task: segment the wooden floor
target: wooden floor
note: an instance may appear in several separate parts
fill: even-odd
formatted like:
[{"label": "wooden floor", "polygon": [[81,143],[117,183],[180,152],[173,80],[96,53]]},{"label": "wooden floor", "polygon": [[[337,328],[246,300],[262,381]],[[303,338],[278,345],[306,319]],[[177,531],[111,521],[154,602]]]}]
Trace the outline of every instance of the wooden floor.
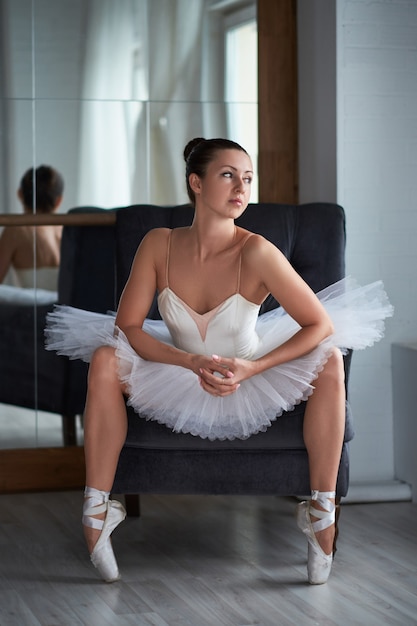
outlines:
[{"label": "wooden floor", "polygon": [[417,624],[417,505],[410,502],[346,505],[342,508],[339,547],[329,584],[315,587],[307,584],[305,567],[306,545],[304,538],[295,526],[294,513],[296,501],[290,498],[225,496],[143,496],[142,517],[125,521],[114,533],[113,541],[122,575],[122,581],[108,585],[100,581],[86,554],[79,520],[82,495],[74,492],[0,496],[0,626],[116,626],[120,625],[189,626],[305,625],[372,626]]}]

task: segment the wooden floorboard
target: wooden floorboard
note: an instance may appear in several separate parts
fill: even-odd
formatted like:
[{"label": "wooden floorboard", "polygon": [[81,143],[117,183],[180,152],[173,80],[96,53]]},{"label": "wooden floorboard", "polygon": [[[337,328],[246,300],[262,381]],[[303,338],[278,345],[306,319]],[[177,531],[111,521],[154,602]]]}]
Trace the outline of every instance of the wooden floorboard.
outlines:
[{"label": "wooden floorboard", "polygon": [[295,526],[294,512],[298,502],[290,498],[228,496],[142,496],[142,518],[127,520],[115,531],[113,541],[123,579],[110,585],[101,582],[88,559],[80,525],[81,491],[0,495],[0,626],[116,626],[121,625],[186,626],[262,626],[311,625],[346,626],[417,625],[417,505],[407,502],[343,505],[341,514],[339,547],[328,585],[314,587],[306,583],[306,542]]}]

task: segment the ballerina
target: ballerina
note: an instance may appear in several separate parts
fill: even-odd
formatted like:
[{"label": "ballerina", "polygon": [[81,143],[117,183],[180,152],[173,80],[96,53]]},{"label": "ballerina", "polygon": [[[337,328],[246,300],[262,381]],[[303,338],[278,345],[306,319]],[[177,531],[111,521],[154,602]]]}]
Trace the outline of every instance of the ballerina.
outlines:
[{"label": "ballerina", "polygon": [[[159,228],[148,232],[138,248],[116,315],[103,315],[61,306],[48,316],[47,348],[90,362],[87,397],[84,417],[85,433],[86,483],[83,521],[86,540],[92,561],[106,582],[120,578],[110,539],[111,533],[126,515],[122,505],[109,499],[120,452],[127,433],[126,400],[143,417],[161,422],[175,431],[213,439],[246,438],[266,429],[283,411],[308,398],[304,420],[304,439],[308,454],[312,497],[298,506],[297,522],[308,541],[308,579],[311,584],[325,583],[330,575],[335,527],[335,491],[345,426],[345,393],[342,349],[367,347],[383,336],[383,320],[393,312],[380,282],[362,288],[343,280],[316,296],[289,263],[281,252],[263,237],[236,226],[235,221],[244,211],[249,201],[254,169],[248,153],[238,144],[228,139],[193,139],[184,150],[187,192],[196,212],[191,227],[173,229]],[[260,305],[271,293],[283,307],[259,316]],[[156,290],[162,322],[145,319]]]}]

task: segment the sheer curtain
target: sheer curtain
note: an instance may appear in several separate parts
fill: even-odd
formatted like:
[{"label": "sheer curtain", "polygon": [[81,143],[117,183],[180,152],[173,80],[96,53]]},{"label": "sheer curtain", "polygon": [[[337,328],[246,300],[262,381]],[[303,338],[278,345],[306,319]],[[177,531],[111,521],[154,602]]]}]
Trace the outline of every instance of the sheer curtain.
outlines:
[{"label": "sheer curtain", "polygon": [[[79,204],[93,204],[105,207],[112,207],[141,202],[151,202],[159,204],[173,204],[186,201],[182,151],[187,141],[194,136],[204,134],[206,126],[213,126],[213,117],[223,119],[223,108],[218,103],[211,105],[203,102],[204,74],[201,70],[202,50],[207,44],[207,0],[95,0],[90,0],[86,32],[85,67],[82,89],[82,107],[80,137],[80,173]],[[219,123],[217,128],[220,134],[223,124]]]},{"label": "sheer curtain", "polygon": [[105,207],[124,205],[131,203],[131,188],[136,156],[132,138],[144,107],[142,101],[147,98],[146,83],[140,63],[140,51],[141,37],[137,27],[146,23],[146,4],[142,2],[103,0],[90,0],[87,13],[85,57],[83,82],[81,92],[81,114],[79,176],[79,193],[78,201],[80,205],[92,204]]},{"label": "sheer curtain", "polygon": [[151,165],[151,198],[158,204],[172,203],[186,201],[182,151],[186,142],[195,135],[203,134],[201,95],[201,71],[202,49],[201,45],[204,10],[204,0],[196,0],[192,2],[184,0],[161,0],[150,3],[149,83],[150,87],[150,140],[149,161]]}]

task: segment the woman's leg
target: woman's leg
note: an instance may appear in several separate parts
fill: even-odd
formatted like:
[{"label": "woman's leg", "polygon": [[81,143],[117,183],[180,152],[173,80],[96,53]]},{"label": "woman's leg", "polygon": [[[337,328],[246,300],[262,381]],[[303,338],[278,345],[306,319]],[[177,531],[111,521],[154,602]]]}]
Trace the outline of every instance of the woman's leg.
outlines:
[{"label": "woman's leg", "polygon": [[[127,431],[127,418],[122,386],[119,380],[117,360],[114,349],[109,346],[104,346],[96,350],[91,360],[88,377],[88,388],[84,419],[84,443],[86,467],[86,486],[102,492],[111,492],[120,452],[125,440]],[[84,525],[84,531],[88,548],[91,554],[102,530]],[[97,519],[105,519],[106,513],[102,512],[92,516]]]},{"label": "woman's leg", "polygon": [[[345,393],[343,359],[339,350],[335,348],[332,355],[314,383],[315,389],[312,395],[307,402],[304,420],[304,439],[309,458],[310,480],[312,491],[328,492],[335,492],[345,428]],[[334,523],[331,526],[315,533],[318,541],[324,553],[331,555],[335,530]],[[315,500],[313,509],[326,510],[319,502]],[[318,518],[311,516],[312,522],[317,521]],[[329,499],[334,503],[334,498]]]}]

